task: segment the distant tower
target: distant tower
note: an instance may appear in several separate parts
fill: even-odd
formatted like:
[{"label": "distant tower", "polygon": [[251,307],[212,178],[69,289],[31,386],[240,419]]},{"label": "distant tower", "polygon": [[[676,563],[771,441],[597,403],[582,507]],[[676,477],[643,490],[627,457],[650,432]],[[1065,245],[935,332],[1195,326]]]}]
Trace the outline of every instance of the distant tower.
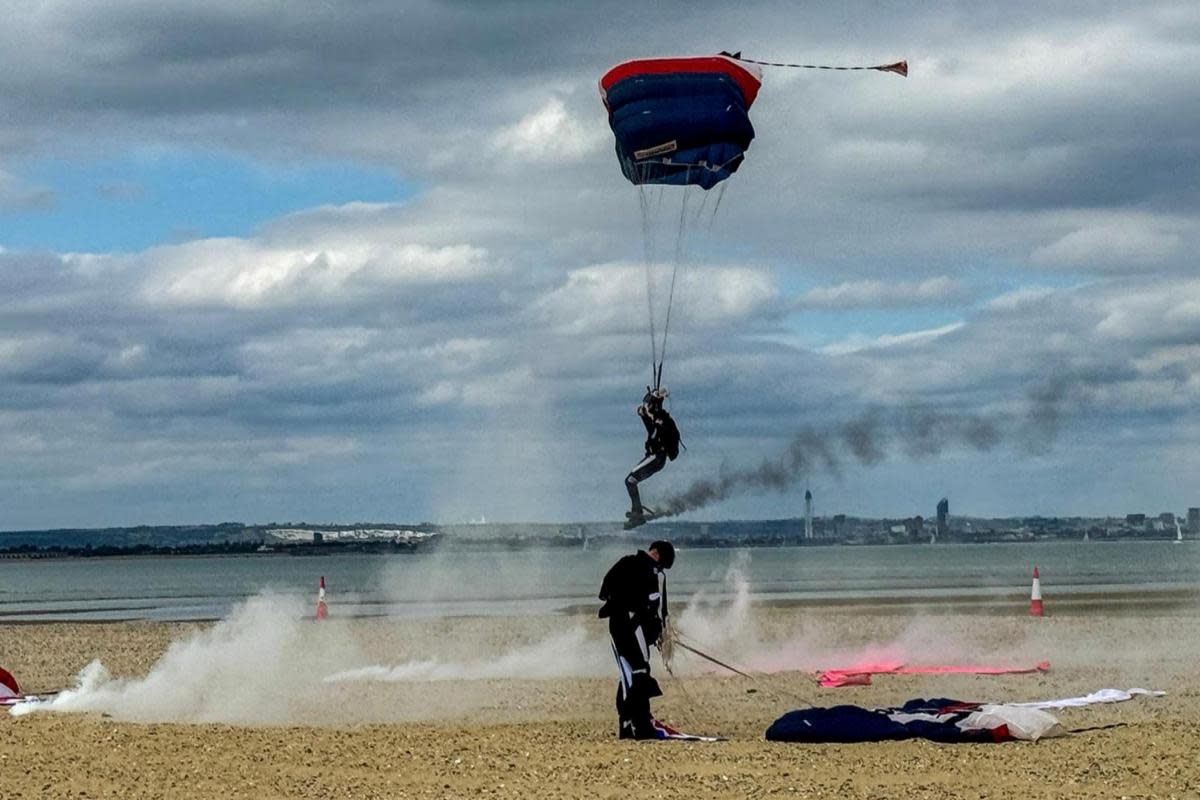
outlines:
[{"label": "distant tower", "polygon": [[813,518],[812,505],[813,497],[811,491],[806,489],[805,496],[805,532],[804,539],[813,539]]},{"label": "distant tower", "polygon": [[936,531],[936,535],[943,538],[948,532],[948,526],[949,504],[947,498],[942,498],[937,505]]},{"label": "distant tower", "polygon": [[1190,507],[1187,512],[1188,528],[1189,533],[1200,535],[1200,507]]}]

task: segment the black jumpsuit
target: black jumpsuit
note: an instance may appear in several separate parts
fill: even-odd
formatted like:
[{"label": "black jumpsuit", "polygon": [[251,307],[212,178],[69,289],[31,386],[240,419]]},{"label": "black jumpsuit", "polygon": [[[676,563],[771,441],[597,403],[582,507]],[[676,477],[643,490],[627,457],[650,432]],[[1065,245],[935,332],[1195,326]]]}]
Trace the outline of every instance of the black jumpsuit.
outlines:
[{"label": "black jumpsuit", "polygon": [[677,443],[678,433],[668,412],[660,408],[649,411],[642,409],[638,412],[647,432],[643,460],[636,465],[626,477],[625,483],[631,502],[631,514],[638,515],[643,512],[638,484],[663,469],[669,457],[673,459],[674,455],[670,450],[672,435]]},{"label": "black jumpsuit", "polygon": [[642,550],[636,554],[623,557],[605,575],[599,597],[605,602],[599,613],[600,618],[608,618],[611,642],[619,673],[619,683],[616,699],[620,738],[656,738],[650,708],[650,699],[663,693],[650,673],[649,645],[657,641],[662,632],[667,614],[665,579],[656,561]]}]

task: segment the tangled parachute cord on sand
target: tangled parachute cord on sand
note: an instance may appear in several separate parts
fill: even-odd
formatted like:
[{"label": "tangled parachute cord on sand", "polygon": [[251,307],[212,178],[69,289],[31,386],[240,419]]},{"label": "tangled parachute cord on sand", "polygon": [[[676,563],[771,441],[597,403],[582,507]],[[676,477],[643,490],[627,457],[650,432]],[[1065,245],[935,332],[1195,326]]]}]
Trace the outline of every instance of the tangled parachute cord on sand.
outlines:
[{"label": "tangled parachute cord on sand", "polygon": [[673,661],[675,651],[675,644],[678,637],[671,619],[668,615],[664,621],[662,632],[656,645],[660,653],[661,659],[665,669],[674,678]]}]

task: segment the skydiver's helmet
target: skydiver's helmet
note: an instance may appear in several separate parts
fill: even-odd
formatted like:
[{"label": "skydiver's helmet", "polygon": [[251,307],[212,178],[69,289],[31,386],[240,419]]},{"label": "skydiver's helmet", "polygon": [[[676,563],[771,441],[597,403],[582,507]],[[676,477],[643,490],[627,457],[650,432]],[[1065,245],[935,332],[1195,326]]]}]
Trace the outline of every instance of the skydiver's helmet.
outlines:
[{"label": "skydiver's helmet", "polygon": [[661,386],[652,390],[648,390],[643,399],[643,403],[650,407],[661,408],[666,398],[669,397],[669,392],[666,386]]}]

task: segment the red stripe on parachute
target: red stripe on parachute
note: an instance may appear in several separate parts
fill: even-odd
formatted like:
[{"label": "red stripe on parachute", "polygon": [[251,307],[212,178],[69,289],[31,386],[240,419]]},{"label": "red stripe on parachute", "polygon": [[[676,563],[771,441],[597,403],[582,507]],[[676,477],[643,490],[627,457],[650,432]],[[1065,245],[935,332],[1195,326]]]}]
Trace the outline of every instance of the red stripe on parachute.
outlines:
[{"label": "red stripe on parachute", "polygon": [[21,693],[18,685],[14,677],[7,671],[0,667],[0,698],[19,696]]},{"label": "red stripe on parachute", "polygon": [[619,81],[640,75],[678,73],[723,73],[733,79],[740,87],[745,98],[747,109],[752,105],[761,86],[761,73],[756,69],[747,67],[728,57],[722,56],[702,56],[696,57],[640,59],[624,62],[611,68],[600,80],[601,91],[607,106],[607,90]]}]

